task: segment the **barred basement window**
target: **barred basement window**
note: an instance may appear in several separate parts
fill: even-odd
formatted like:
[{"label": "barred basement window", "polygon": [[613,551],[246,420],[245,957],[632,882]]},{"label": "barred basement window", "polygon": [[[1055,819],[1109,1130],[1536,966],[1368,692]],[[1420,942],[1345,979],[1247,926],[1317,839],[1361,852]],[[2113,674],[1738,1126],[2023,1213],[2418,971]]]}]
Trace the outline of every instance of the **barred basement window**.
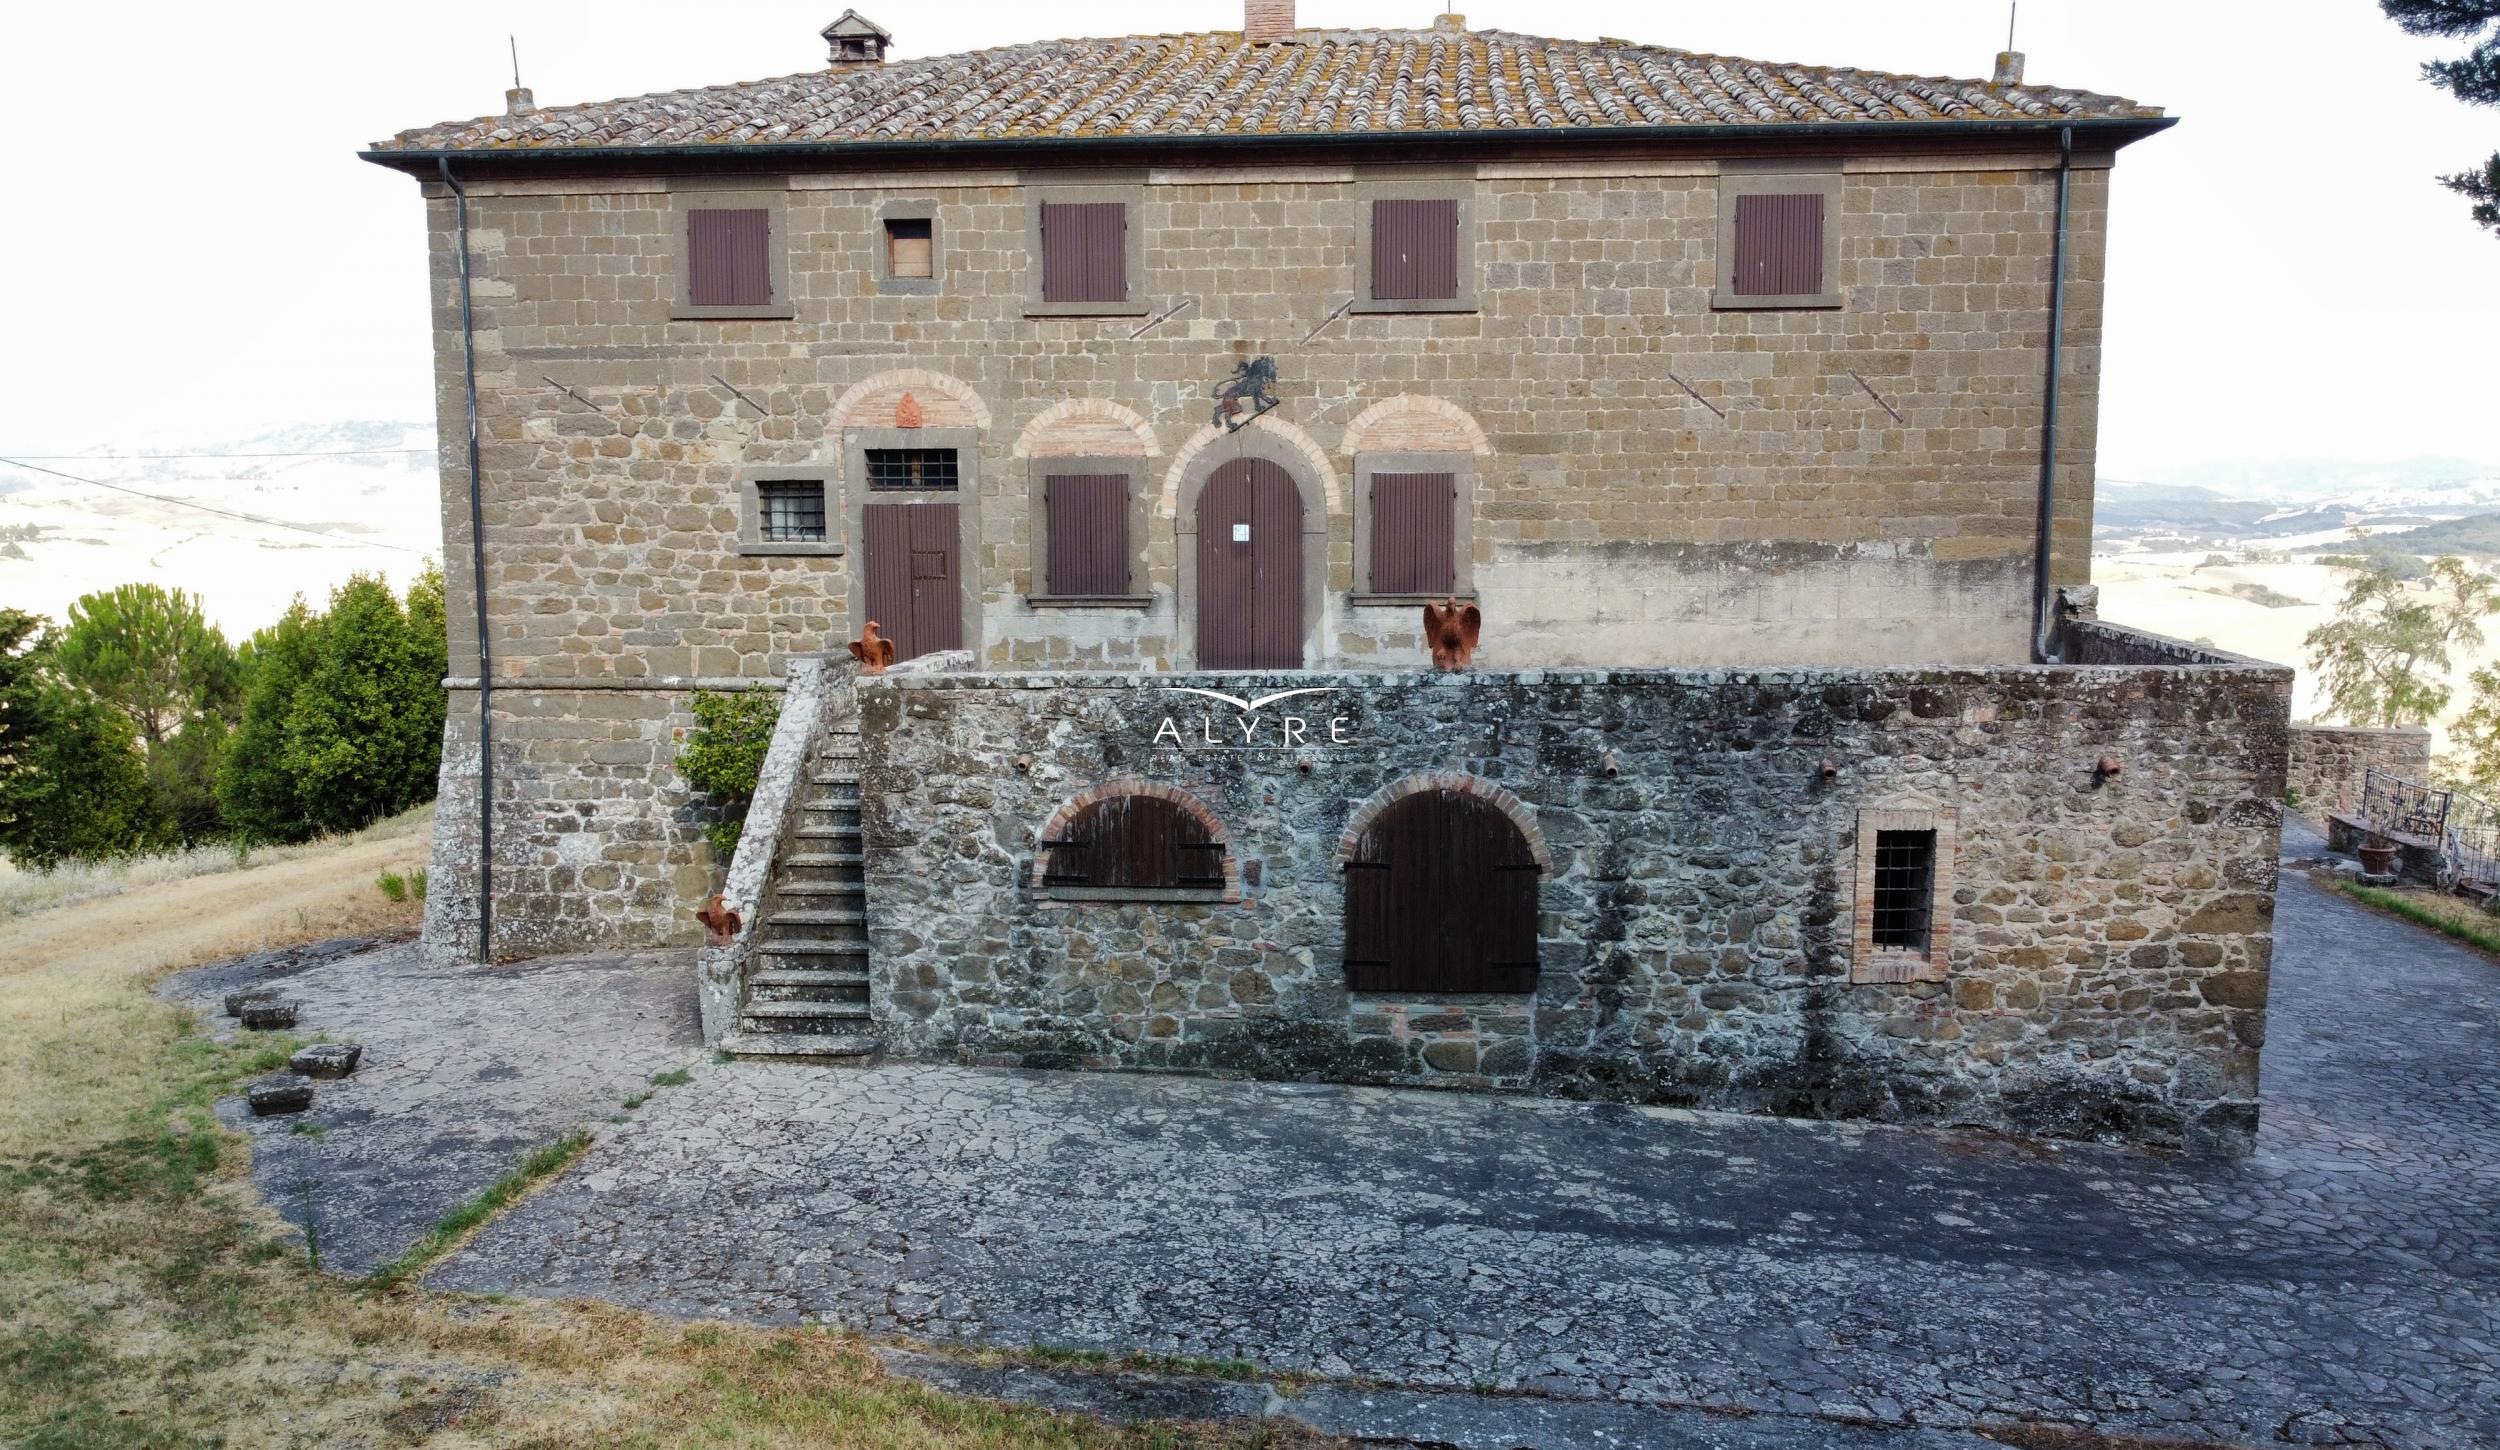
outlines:
[{"label": "barred basement window", "polygon": [[1873,944],[1879,948],[1924,952],[1927,948],[1932,919],[1936,832],[1891,830],[1877,832],[1873,904]]},{"label": "barred basement window", "polygon": [[1850,980],[1856,983],[1942,982],[1949,977],[1952,909],[1955,897],[1958,814],[1953,808],[1909,803],[1861,809],[1858,816]]},{"label": "barred basement window", "polygon": [[818,542],[826,539],[826,509],[824,484],[820,481],[763,481],[756,484],[759,533],[764,542]]},{"label": "barred basement window", "polygon": [[958,463],[956,450],[950,449],[872,449],[865,450],[868,487],[873,491],[910,491],[953,490],[958,487]]}]

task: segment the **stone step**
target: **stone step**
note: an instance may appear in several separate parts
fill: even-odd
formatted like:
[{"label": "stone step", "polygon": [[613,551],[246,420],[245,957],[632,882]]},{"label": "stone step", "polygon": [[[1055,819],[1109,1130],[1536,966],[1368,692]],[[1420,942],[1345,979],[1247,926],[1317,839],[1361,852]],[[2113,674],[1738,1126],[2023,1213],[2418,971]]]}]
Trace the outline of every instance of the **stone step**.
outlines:
[{"label": "stone step", "polygon": [[811,801],[802,804],[802,809],[809,818],[804,824],[821,825],[844,825],[857,830],[860,820],[860,809],[857,802],[841,803],[820,803]]},{"label": "stone step", "polygon": [[748,1031],[771,1033],[780,1032],[802,1032],[836,1034],[859,1033],[870,1029],[871,1021],[866,1003],[845,1004],[799,1001],[749,1001],[741,1010],[740,1025]]},{"label": "stone step", "polygon": [[837,870],[863,868],[865,859],[863,852],[805,852],[786,856],[783,861],[784,868],[810,870]]},{"label": "stone step", "polygon": [[783,938],[762,942],[757,949],[760,954],[773,957],[800,958],[828,957],[865,959],[870,950],[863,937],[858,940],[849,940],[814,937]]},{"label": "stone step", "polygon": [[882,1042],[872,1034],[854,1033],[767,1032],[732,1031],[722,1035],[721,1049],[735,1056],[817,1058],[856,1062],[870,1058],[881,1050]]},{"label": "stone step", "polygon": [[[849,973],[827,972],[789,972],[761,973],[751,980],[743,1010],[756,1014],[770,1008],[803,1008],[812,1014],[830,1016],[869,1015],[870,989],[863,970]],[[819,983],[812,980],[818,977],[838,979]],[[793,983],[789,978],[811,979]]]},{"label": "stone step", "polygon": [[804,909],[776,911],[768,918],[768,924],[775,926],[858,926],[864,928],[866,921],[865,911],[857,909],[832,909],[802,908]]},{"label": "stone step", "polygon": [[855,794],[859,784],[859,776],[856,769],[844,769],[838,762],[829,768],[821,764],[812,770],[809,776],[810,782],[818,786],[850,789]]},{"label": "stone step", "polygon": [[864,967],[845,968],[773,968],[757,972],[749,980],[751,986],[798,990],[861,988],[868,984],[868,973]]},{"label": "stone step", "polygon": [[792,834],[795,839],[847,841],[857,843],[862,837],[861,827],[855,822],[849,825],[827,824],[803,824],[793,829]]},{"label": "stone step", "polygon": [[777,882],[776,889],[781,895],[808,897],[863,897],[866,889],[863,881],[841,881],[803,880]]}]

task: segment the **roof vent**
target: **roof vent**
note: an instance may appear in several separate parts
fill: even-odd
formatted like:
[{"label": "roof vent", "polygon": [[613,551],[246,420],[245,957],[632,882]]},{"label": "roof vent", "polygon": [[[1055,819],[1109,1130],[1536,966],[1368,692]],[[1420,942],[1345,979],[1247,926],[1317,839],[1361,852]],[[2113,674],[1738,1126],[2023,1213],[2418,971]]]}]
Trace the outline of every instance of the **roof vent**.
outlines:
[{"label": "roof vent", "polygon": [[1464,33],[1466,29],[1466,18],[1463,14],[1452,11],[1446,11],[1435,18],[1434,27],[1435,31]]},{"label": "roof vent", "polygon": [[1999,87],[2022,85],[2026,56],[2020,52],[2009,50],[1996,55],[1993,83]]},{"label": "roof vent", "polygon": [[532,113],[535,109],[533,93],[529,88],[516,85],[506,91],[507,115],[515,117],[524,116]]},{"label": "roof vent", "polygon": [[1246,43],[1254,45],[1272,44],[1288,40],[1296,28],[1294,0],[1245,0],[1244,37]]},{"label": "roof vent", "polygon": [[830,46],[830,64],[836,69],[854,66],[883,64],[892,39],[891,34],[852,10],[846,9],[842,16],[823,29],[820,33]]}]

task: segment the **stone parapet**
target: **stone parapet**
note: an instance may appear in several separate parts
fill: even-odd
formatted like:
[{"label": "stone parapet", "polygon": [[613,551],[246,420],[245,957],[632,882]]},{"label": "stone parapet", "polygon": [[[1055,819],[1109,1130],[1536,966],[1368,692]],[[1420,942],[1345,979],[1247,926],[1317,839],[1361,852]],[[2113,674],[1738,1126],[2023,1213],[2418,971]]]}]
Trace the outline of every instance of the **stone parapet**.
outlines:
[{"label": "stone parapet", "polygon": [[2367,771],[2374,767],[2418,783],[2428,783],[2431,770],[2431,734],[2425,727],[2348,727],[2302,724],[2290,728],[2286,802],[2313,819],[2332,813],[2359,811]]}]

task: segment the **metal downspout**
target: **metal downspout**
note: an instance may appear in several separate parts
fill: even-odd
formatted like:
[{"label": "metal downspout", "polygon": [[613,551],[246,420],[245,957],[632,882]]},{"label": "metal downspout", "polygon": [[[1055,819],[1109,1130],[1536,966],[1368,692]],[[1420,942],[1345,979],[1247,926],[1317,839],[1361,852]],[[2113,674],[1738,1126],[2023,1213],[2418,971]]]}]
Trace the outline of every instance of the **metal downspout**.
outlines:
[{"label": "metal downspout", "polygon": [[2060,659],[2056,646],[2052,552],[2060,413],[2073,132],[2071,127],[2061,128],[2044,407],[2035,550],[2035,580],[2033,662],[2057,663]]},{"label": "metal downspout", "polygon": [[479,724],[479,931],[477,961],[484,964],[492,961],[492,804],[494,796],[491,707],[492,684],[483,537],[478,400],[467,196],[452,174],[448,157],[438,157],[441,179],[455,196],[457,224],[457,268],[464,356],[469,516],[471,529],[472,589],[475,611]]}]

